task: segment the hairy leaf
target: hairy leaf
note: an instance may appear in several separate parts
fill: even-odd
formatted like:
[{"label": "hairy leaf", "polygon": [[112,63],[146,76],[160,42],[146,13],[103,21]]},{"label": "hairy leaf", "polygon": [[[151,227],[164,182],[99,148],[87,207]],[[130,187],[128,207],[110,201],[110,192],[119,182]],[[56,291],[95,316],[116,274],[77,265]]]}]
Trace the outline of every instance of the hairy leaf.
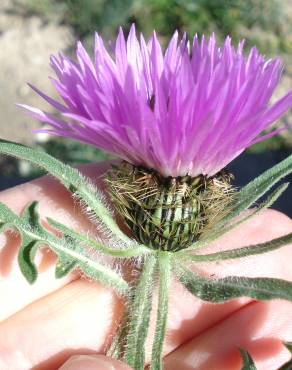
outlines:
[{"label": "hairy leaf", "polygon": [[58,261],[56,265],[55,274],[56,278],[61,278],[65,276],[76,267],[78,267],[78,263],[77,260],[67,256],[61,255],[59,255]]},{"label": "hairy leaf", "polygon": [[118,274],[95,261],[90,256],[88,250],[72,240],[65,237],[58,237],[50,233],[42,227],[39,221],[39,217],[37,211],[37,203],[33,202],[26,208],[21,217],[12,212],[6,205],[0,202],[0,221],[2,231],[12,228],[17,230],[20,234],[21,238],[21,246],[19,251],[18,260],[20,268],[23,274],[30,283],[35,282],[38,274],[34,259],[36,252],[38,248],[45,245],[51,248],[58,255],[58,261],[56,267],[56,277],[61,277],[65,275],[73,269],[77,267],[84,272],[85,275],[117,290],[118,292],[123,293],[127,291],[128,285]]},{"label": "hairy leaf", "polygon": [[131,244],[131,241],[120,229],[114,220],[110,212],[106,206],[102,195],[97,191],[96,187],[77,170],[65,164],[46,153],[40,150],[27,147],[23,145],[3,140],[0,139],[0,153],[29,161],[43,169],[55,177],[68,189],[76,196],[82,200],[89,208],[111,231],[115,235],[120,239]]},{"label": "hairy leaf", "polygon": [[138,245],[137,247],[122,249],[112,249],[104,246],[96,241],[91,239],[87,236],[84,236],[62,224],[50,218],[47,218],[48,223],[56,229],[60,231],[65,235],[71,238],[76,242],[85,245],[89,246],[102,253],[108,255],[119,258],[128,258],[132,257],[141,256],[145,254],[148,254],[152,252],[152,250],[142,245]]},{"label": "hairy leaf", "polygon": [[211,279],[200,276],[192,272],[184,267],[178,266],[178,276],[183,285],[193,294],[202,300],[216,303],[223,302],[233,299],[243,297],[248,297],[259,300],[286,299],[284,300],[292,301],[292,283],[284,280],[271,278],[254,278],[231,276],[219,279]]},{"label": "hairy leaf", "polygon": [[254,255],[266,253],[280,248],[292,242],[292,233],[288,234],[280,237],[267,242],[249,246],[236,249],[219,252],[202,255],[196,254],[186,253],[180,253],[180,255],[188,261],[200,262],[209,261],[207,262],[216,261],[240,258],[249,256]]}]

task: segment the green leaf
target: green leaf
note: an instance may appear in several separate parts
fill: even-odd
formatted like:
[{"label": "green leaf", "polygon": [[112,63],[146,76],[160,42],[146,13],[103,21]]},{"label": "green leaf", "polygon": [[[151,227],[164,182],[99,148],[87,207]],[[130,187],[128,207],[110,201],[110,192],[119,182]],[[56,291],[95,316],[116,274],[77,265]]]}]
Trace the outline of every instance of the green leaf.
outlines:
[{"label": "green leaf", "polygon": [[0,202],[0,222],[2,231],[11,228],[18,230],[21,237],[21,246],[19,251],[18,260],[21,271],[29,283],[33,283],[37,278],[37,269],[34,260],[36,252],[38,248],[45,245],[50,247],[58,256],[58,260],[56,270],[56,276],[61,277],[70,271],[75,267],[81,269],[85,275],[115,289],[120,293],[125,293],[128,289],[128,284],[116,273],[112,270],[105,267],[93,260],[88,249],[80,246],[80,243],[75,243],[71,238],[63,237],[60,238],[50,233],[41,226],[37,212],[37,203],[33,202],[25,209],[21,217],[12,212],[6,205]]},{"label": "green leaf", "polygon": [[39,216],[37,210],[38,203],[35,201],[34,201],[27,206],[22,214],[22,218],[23,222],[26,222],[32,229],[37,230],[39,234],[47,235],[44,232],[44,230],[40,224]]},{"label": "green leaf", "polygon": [[280,237],[267,242],[249,246],[236,249],[219,252],[202,255],[197,254],[185,253],[180,253],[180,256],[188,261],[201,262],[208,261],[208,262],[247,257],[253,255],[261,254],[269,252],[280,248],[292,242],[292,233]]},{"label": "green leaf", "polygon": [[66,256],[63,255],[59,256],[57,264],[56,263],[55,276],[57,278],[62,278],[68,274],[70,272],[77,266],[78,266],[77,260],[71,259],[73,258],[69,258]]},{"label": "green leaf", "polygon": [[166,331],[168,311],[169,297],[170,282],[171,274],[171,254],[167,252],[160,251],[158,252],[159,272],[159,287],[158,304],[156,324],[154,339],[152,349],[152,354],[151,359],[150,370],[163,370],[162,356],[163,358],[163,345],[165,337]]},{"label": "green leaf", "polygon": [[47,218],[48,223],[52,226],[57,230],[62,232],[66,236],[72,238],[75,242],[82,243],[82,245],[89,246],[102,253],[111,256],[118,258],[128,258],[140,256],[147,254],[151,254],[152,250],[148,248],[141,245],[133,248],[117,249],[113,249],[106,247],[99,243],[94,240],[90,239],[88,236],[84,236],[62,224],[50,218]]},{"label": "green leaf", "polygon": [[133,243],[120,229],[114,220],[111,213],[105,204],[104,196],[97,190],[95,186],[78,171],[54,158],[45,152],[27,147],[23,145],[7,141],[0,139],[0,153],[29,161],[45,170],[55,177],[68,189],[76,196],[85,202],[89,210],[93,212],[111,231],[117,237],[127,243]]},{"label": "green leaf", "polygon": [[153,255],[146,258],[145,262],[140,275],[137,285],[133,291],[133,298],[129,310],[129,327],[126,342],[124,358],[128,365],[137,370],[143,370],[145,363],[145,343],[148,331],[149,322],[152,303],[152,295],[153,285],[156,263],[156,257]]},{"label": "green leaf", "polygon": [[241,369],[242,370],[257,370],[254,362],[251,357],[249,353],[243,349],[239,349],[243,360],[243,365]]},{"label": "green leaf", "polygon": [[178,276],[183,285],[193,294],[202,300],[217,303],[224,302],[233,299],[243,297],[248,297],[259,300],[263,300],[282,299],[292,301],[292,283],[284,280],[271,278],[254,278],[231,276],[219,279],[211,279],[205,278],[194,273],[184,267],[178,266]]},{"label": "green leaf", "polygon": [[36,281],[38,273],[34,262],[34,258],[37,250],[39,246],[39,242],[34,240],[31,241],[29,238],[23,238],[21,247],[20,248],[18,256],[18,261],[21,272],[30,284],[34,283]]}]

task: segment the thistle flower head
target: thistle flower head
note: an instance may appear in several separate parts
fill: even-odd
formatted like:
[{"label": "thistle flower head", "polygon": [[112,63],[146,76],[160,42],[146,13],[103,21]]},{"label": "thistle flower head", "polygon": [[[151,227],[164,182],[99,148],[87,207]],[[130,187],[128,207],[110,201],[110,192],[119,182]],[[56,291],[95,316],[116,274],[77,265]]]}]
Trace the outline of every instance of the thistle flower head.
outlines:
[{"label": "thistle flower head", "polygon": [[179,40],[177,31],[173,36],[164,53],[154,31],[150,40],[146,43],[142,35],[137,39],[133,25],[126,41],[120,29],[113,52],[107,51],[101,37],[96,33],[93,61],[79,42],[77,46],[77,62],[62,55],[51,58],[51,65],[58,77],[50,79],[64,102],[59,103],[32,86],[35,91],[61,113],[59,117],[31,107],[24,106],[37,118],[51,126],[47,131],[53,134],[72,138],[96,146],[114,154],[134,165],[153,169],[164,176],[213,176],[249,146],[276,134],[281,128],[260,136],[259,135],[292,106],[292,91],[269,107],[268,103],[279,81],[281,70],[281,62],[277,59],[265,61],[254,46],[246,57],[243,52],[243,40],[236,47],[232,45],[230,36],[226,38],[223,46],[218,46],[214,34],[208,40],[203,36],[200,41],[196,35],[191,43],[184,36]]},{"label": "thistle flower head", "polygon": [[244,41],[239,42],[236,47],[231,44],[231,38],[227,37],[223,45],[218,47],[214,33],[208,40],[203,36],[200,41],[196,35],[191,44],[184,35],[180,41],[176,31],[164,53],[154,31],[148,43],[141,34],[139,42],[133,25],[126,41],[121,29],[112,52],[108,52],[105,47],[102,38],[96,33],[93,61],[79,42],[77,46],[77,62],[62,55],[51,58],[51,65],[58,77],[50,79],[64,102],[59,103],[32,86],[35,91],[61,113],[58,117],[35,108],[25,106],[38,119],[48,124],[51,128],[45,131],[58,135],[72,138],[106,150],[135,165],[142,165],[147,168],[155,170],[165,176],[175,177],[189,175],[193,177],[201,174],[211,176],[217,173],[246,148],[256,142],[278,133],[279,129],[261,136],[258,136],[292,106],[292,91],[269,107],[268,103],[278,83],[281,72],[281,62],[277,59],[265,61],[254,46],[246,57],[243,53]]}]

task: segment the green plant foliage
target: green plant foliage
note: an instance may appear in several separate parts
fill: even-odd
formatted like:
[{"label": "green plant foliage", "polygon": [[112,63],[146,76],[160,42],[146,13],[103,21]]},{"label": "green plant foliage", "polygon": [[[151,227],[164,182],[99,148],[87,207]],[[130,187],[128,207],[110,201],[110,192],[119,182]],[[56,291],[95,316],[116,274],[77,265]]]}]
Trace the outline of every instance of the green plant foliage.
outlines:
[{"label": "green plant foliage", "polygon": [[112,39],[119,25],[123,25],[127,30],[131,22],[135,21],[140,30],[149,35],[155,28],[162,37],[169,37],[175,29],[187,31],[191,35],[196,33],[201,34],[209,34],[215,30],[221,39],[231,33],[234,39],[245,37],[249,45],[256,43],[264,53],[282,51],[287,52],[291,51],[289,20],[284,4],[279,0],[177,0],[126,0],[122,1],[116,0],[46,0],[42,1],[32,0],[16,0],[17,4],[30,14],[38,14],[47,19],[55,18],[57,8],[59,21],[72,27],[78,37],[87,38],[96,29],[108,39]]},{"label": "green plant foliage", "polygon": [[37,211],[37,203],[33,202],[25,209],[21,217],[17,216],[7,207],[0,202],[0,231],[3,232],[9,229],[15,229],[21,234],[21,245],[18,257],[19,266],[21,271],[29,283],[33,283],[36,281],[38,274],[34,259],[37,249],[44,246],[50,247],[58,256],[58,261],[56,267],[56,277],[60,278],[66,275],[74,268],[78,268],[87,276],[92,279],[100,281],[106,285],[114,288],[121,293],[125,293],[128,289],[128,284],[116,273],[112,270],[105,267],[92,259],[90,255],[90,251],[82,246],[70,237],[65,235],[58,237],[45,230],[40,223]]},{"label": "green plant foliage", "polygon": [[200,262],[209,261],[207,262],[215,261],[219,261],[231,259],[241,258],[253,255],[263,254],[280,248],[292,242],[292,233],[283,236],[264,243],[262,243],[245,247],[215,253],[205,254],[207,255],[186,253],[182,252],[180,255],[189,261]]},{"label": "green plant foliage", "polygon": [[163,345],[165,337],[166,331],[167,322],[169,293],[171,276],[172,262],[172,254],[168,252],[161,251],[158,253],[159,273],[159,282],[158,303],[156,324],[156,328],[154,338],[152,349],[152,358],[150,368],[150,370],[163,370]]},{"label": "green plant foliage", "polygon": [[243,349],[240,349],[240,351],[243,361],[243,365],[241,369],[242,370],[257,370],[254,361],[253,362],[252,358],[248,352]]},{"label": "green plant foliage", "polygon": [[140,256],[151,253],[151,250],[141,245],[133,248],[124,249],[110,248],[106,247],[99,243],[94,240],[90,239],[88,236],[84,236],[78,233],[64,225],[50,218],[47,218],[48,223],[56,229],[60,231],[77,242],[84,244],[89,246],[95,250],[113,257],[120,258],[128,258]]},{"label": "green plant foliage", "polygon": [[122,232],[113,219],[110,212],[105,203],[101,195],[90,181],[83,176],[75,169],[61,162],[48,154],[40,150],[27,147],[23,145],[0,139],[0,153],[12,156],[17,158],[26,160],[43,169],[55,177],[69,190],[78,198],[82,200],[88,207],[88,211],[92,211],[108,228],[122,240],[129,242],[129,238]]},{"label": "green plant foliage", "polygon": [[129,314],[130,319],[128,332],[126,340],[124,358],[127,363],[136,370],[143,370],[145,362],[145,343],[148,331],[150,316],[152,296],[153,277],[155,273],[156,261],[156,257],[152,256],[145,260],[144,267],[137,284],[134,288],[132,302]]},{"label": "green plant foliage", "polygon": [[271,278],[250,278],[238,276],[230,276],[219,279],[211,279],[200,276],[185,268],[180,266],[177,273],[179,279],[186,288],[193,294],[202,300],[217,303],[224,302],[233,299],[243,297],[248,297],[259,300],[263,300],[282,299],[292,301],[292,283],[284,280]]}]

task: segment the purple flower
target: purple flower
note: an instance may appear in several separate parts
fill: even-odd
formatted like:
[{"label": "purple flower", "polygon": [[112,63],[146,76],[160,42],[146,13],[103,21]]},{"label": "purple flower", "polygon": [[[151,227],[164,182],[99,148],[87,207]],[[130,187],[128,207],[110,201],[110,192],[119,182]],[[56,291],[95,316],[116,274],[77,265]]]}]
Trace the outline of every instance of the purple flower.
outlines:
[{"label": "purple flower", "polygon": [[142,35],[138,42],[133,25],[126,41],[121,28],[115,44],[115,49],[112,54],[107,51],[101,37],[95,34],[94,60],[90,59],[80,41],[77,46],[77,62],[62,55],[51,58],[51,65],[58,79],[50,79],[64,102],[59,103],[41,92],[35,87],[31,86],[39,95],[60,112],[58,117],[35,108],[24,106],[36,118],[48,124],[52,129],[42,130],[57,135],[72,138],[106,150],[135,165],[142,165],[156,170],[165,176],[204,175],[211,176],[218,172],[250,145],[277,134],[281,129],[277,129],[263,135],[258,136],[292,106],[292,90],[270,107],[268,103],[279,81],[282,67],[278,59],[265,61],[254,46],[246,57],[243,53],[243,40],[235,48],[231,43],[231,38],[227,37],[222,47],[217,46],[214,33],[209,39],[194,37],[192,45],[187,41],[185,35],[179,42],[177,31],[173,36],[164,54],[154,32],[147,44]]}]

